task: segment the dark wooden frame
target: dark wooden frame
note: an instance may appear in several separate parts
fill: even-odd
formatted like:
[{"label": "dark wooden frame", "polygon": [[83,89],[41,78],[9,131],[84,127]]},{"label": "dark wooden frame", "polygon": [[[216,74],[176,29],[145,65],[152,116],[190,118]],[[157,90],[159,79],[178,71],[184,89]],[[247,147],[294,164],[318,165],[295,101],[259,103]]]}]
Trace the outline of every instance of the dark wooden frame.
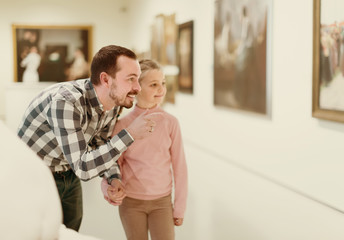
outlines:
[{"label": "dark wooden frame", "polygon": [[[179,25],[178,34],[178,55],[177,53],[178,61],[179,72],[178,77],[178,89],[179,91],[189,93],[193,93],[193,24],[194,26],[193,21],[189,21]],[[188,56],[183,56],[182,48],[183,50],[182,44],[186,44],[189,51],[187,52]],[[188,38],[189,42],[181,42],[187,40],[182,38],[184,32],[184,34],[189,34]],[[187,62],[182,62],[183,58],[187,60]],[[186,84],[184,83],[186,80]]]}]

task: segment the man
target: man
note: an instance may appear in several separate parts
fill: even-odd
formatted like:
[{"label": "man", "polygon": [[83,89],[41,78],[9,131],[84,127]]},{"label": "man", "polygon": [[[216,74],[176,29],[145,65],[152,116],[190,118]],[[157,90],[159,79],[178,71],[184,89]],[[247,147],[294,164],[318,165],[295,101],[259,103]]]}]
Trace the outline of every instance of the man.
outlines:
[{"label": "man", "polygon": [[116,135],[111,135],[121,107],[131,108],[135,97],[141,89],[138,81],[141,71],[135,53],[128,49],[119,46],[111,45],[98,50],[91,63],[91,78],[55,84],[42,92],[31,102],[24,115],[22,122],[19,127],[18,135],[50,168],[53,173],[60,197],[64,216],[63,222],[67,227],[78,231],[82,220],[82,195],[80,179],[86,181],[97,176],[104,176],[112,186],[117,189],[118,198],[122,199],[125,195],[120,179],[120,172],[118,166],[110,168],[115,164],[121,153],[127,149],[135,139],[145,138],[151,132],[155,124],[151,116],[143,114],[126,129],[124,129]]}]

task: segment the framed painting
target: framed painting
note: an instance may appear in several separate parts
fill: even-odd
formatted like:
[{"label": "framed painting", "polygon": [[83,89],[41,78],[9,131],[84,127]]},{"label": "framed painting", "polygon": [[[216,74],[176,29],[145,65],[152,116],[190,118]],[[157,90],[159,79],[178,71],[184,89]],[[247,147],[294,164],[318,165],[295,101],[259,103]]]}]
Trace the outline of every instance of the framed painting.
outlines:
[{"label": "framed painting", "polygon": [[271,42],[272,0],[215,0],[214,29],[214,105],[256,113],[271,116]]},{"label": "framed painting", "polygon": [[190,21],[179,25],[178,36],[178,54],[177,52],[179,72],[178,77],[178,90],[182,92],[193,93],[193,21]]},{"label": "framed painting", "polygon": [[170,103],[174,104],[175,102],[175,96],[178,88],[177,83],[177,76],[175,75],[165,75],[166,85],[166,89],[167,89],[165,98],[164,99],[164,103]]},{"label": "framed painting", "polygon": [[50,26],[38,25],[22,25],[12,24],[13,39],[14,61],[14,81],[27,83],[44,82],[60,82],[89,77],[89,67],[92,56],[92,26],[62,26],[54,25]]},{"label": "framed painting", "polygon": [[160,64],[165,65],[176,65],[177,59],[176,57],[177,53],[176,49],[177,47],[177,33],[178,35],[177,25],[175,22],[175,14],[167,15],[160,14],[155,17],[151,30],[151,55],[153,59],[157,60]]},{"label": "framed painting", "polygon": [[340,122],[344,122],[344,14],[341,10],[344,6],[344,2],[341,0],[329,0],[325,1],[317,0],[313,0],[314,7],[313,20],[313,89],[312,116],[317,118]]},{"label": "framed painting", "polygon": [[164,102],[175,103],[175,94],[177,90],[178,73],[173,69],[177,68],[177,43],[178,27],[175,21],[175,14],[168,15],[158,14],[155,18],[151,27],[151,43],[150,54],[151,58],[159,62],[163,66],[165,74],[166,80],[167,91],[166,96]]},{"label": "framed painting", "polygon": [[163,58],[164,58],[163,51],[164,39],[163,41],[164,35],[164,22],[165,20],[164,15],[161,14],[156,16],[151,27],[151,57],[157,61],[162,64]]}]

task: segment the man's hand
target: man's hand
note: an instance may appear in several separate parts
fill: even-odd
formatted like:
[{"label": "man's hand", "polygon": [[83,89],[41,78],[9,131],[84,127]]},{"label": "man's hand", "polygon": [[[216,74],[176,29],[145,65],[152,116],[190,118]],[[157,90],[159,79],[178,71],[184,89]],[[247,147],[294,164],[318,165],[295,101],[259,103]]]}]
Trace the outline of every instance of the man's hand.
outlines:
[{"label": "man's hand", "polygon": [[147,114],[147,109],[146,111],[139,115],[126,129],[135,140],[138,139],[142,139],[149,135],[154,131],[154,127],[156,126],[156,122],[161,115],[162,117],[162,113],[158,112]]},{"label": "man's hand", "polygon": [[105,199],[111,204],[116,206],[121,204],[123,199],[126,197],[125,190],[120,180],[116,179],[113,179],[111,183],[111,185],[109,185],[107,190],[108,196],[109,197],[104,196]]}]

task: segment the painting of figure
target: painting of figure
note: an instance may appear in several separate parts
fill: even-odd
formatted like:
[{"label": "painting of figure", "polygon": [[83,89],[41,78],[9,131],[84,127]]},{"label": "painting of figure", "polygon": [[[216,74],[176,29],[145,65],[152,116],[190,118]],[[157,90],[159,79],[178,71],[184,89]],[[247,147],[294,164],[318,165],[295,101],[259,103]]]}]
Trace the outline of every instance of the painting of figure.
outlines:
[{"label": "painting of figure", "polygon": [[60,82],[74,80],[89,77],[89,63],[92,56],[91,47],[92,26],[43,26],[21,25],[12,25],[14,45],[14,81],[26,83],[49,82]]},{"label": "painting of figure", "polygon": [[270,56],[268,53],[269,21],[269,15],[271,11],[271,2],[268,0],[218,0],[215,2],[214,37],[214,105],[221,106],[264,114],[268,114],[269,110],[269,89],[270,84],[268,71]]}]

